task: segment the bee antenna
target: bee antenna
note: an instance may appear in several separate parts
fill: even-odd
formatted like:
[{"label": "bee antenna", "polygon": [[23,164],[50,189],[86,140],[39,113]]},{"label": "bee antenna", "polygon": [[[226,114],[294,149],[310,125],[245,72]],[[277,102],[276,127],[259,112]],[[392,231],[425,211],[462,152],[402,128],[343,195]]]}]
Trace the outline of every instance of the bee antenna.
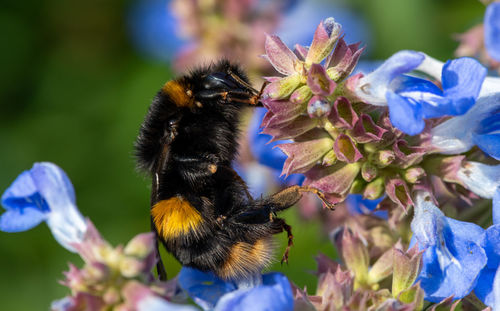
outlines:
[{"label": "bee antenna", "polygon": [[228,71],[228,73],[232,78],[245,87],[254,94],[258,94],[260,92],[254,88],[248,83],[246,82],[242,79],[229,68]]}]

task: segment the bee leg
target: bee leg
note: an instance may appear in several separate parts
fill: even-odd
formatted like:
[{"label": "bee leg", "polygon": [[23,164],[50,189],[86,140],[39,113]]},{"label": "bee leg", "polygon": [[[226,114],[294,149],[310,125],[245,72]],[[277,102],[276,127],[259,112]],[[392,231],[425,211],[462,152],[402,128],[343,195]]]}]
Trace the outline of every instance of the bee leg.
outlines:
[{"label": "bee leg", "polygon": [[151,219],[151,229],[155,236],[155,243],[156,259],[157,261],[156,266],[158,277],[160,281],[166,281],[167,279],[167,274],[162,260],[160,255],[159,248],[158,238],[155,225],[154,224],[152,216]]},{"label": "bee leg", "polygon": [[271,204],[275,205],[275,210],[278,211],[283,210],[288,208],[297,202],[302,196],[303,192],[310,192],[316,194],[318,197],[325,205],[328,209],[333,210],[335,209],[333,204],[329,203],[323,192],[315,188],[307,186],[296,186],[290,186],[268,198]]},{"label": "bee leg", "polygon": [[281,226],[281,231],[285,231],[287,234],[288,239],[288,243],[281,260],[281,264],[286,263],[288,264],[288,258],[289,252],[291,248],[293,245],[293,240],[292,227],[286,223],[284,219],[278,218],[274,218],[273,221],[274,222]]}]

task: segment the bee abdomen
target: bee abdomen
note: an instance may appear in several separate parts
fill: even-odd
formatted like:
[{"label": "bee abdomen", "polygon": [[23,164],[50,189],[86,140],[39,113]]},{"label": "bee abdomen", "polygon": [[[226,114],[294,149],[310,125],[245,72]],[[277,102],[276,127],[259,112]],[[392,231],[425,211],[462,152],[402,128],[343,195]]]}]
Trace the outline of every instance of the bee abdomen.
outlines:
[{"label": "bee abdomen", "polygon": [[242,242],[238,242],[232,245],[227,257],[222,265],[215,270],[216,274],[223,279],[239,279],[247,277],[252,274],[256,273],[260,273],[262,269],[266,267],[272,262],[274,245],[272,237],[267,237],[256,240],[255,243]]},{"label": "bee abdomen", "polygon": [[203,223],[203,219],[199,211],[194,208],[189,202],[181,197],[176,196],[174,197],[160,201],[152,207],[151,212],[153,222],[160,237],[166,241],[171,241],[187,235],[196,235]]}]

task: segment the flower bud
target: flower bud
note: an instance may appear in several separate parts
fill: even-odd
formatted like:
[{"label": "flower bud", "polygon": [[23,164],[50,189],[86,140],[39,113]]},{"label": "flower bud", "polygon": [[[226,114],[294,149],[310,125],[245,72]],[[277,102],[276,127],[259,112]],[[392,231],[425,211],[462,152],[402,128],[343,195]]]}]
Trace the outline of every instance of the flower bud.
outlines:
[{"label": "flower bud", "polygon": [[373,265],[370,270],[368,274],[368,284],[375,284],[387,277],[392,273],[393,267],[393,259],[394,257],[393,252],[393,248],[391,248],[384,253],[383,253]]},{"label": "flower bud", "polygon": [[337,160],[336,154],[335,154],[334,150],[331,150],[327,152],[323,158],[322,163],[323,166],[330,166],[334,164]]},{"label": "flower bud", "polygon": [[414,311],[415,310],[422,310],[423,308],[424,298],[425,294],[423,290],[420,286],[420,282],[418,282],[409,288],[400,292],[398,299],[404,303],[412,303],[415,307]]},{"label": "flower bud", "polygon": [[395,159],[395,155],[393,151],[391,150],[380,150],[375,153],[373,159],[374,163],[378,166],[383,168],[392,163]]},{"label": "flower bud", "polygon": [[293,92],[290,98],[290,101],[296,104],[300,104],[308,102],[309,100],[312,96],[312,92],[308,85],[303,85],[297,89]]},{"label": "flower bud", "polygon": [[85,279],[86,279],[93,283],[103,282],[103,281],[107,280],[110,276],[110,269],[105,264],[96,262],[92,262],[94,263],[88,264],[83,268],[82,274],[83,273],[85,277]]},{"label": "flower bud", "polygon": [[385,183],[385,178],[383,177],[379,177],[369,183],[368,184],[365,188],[363,195],[366,198],[372,200],[379,198],[384,192],[385,188],[384,181]]},{"label": "flower bud", "polygon": [[377,167],[370,162],[364,162],[361,169],[361,173],[364,180],[368,182],[372,181],[377,175],[378,174],[378,170]]},{"label": "flower bud", "polygon": [[342,30],[340,23],[336,23],[334,19],[330,17],[321,22],[317,28],[314,35],[312,42],[305,60],[307,64],[320,63],[326,56],[332,52],[335,43],[339,37]]},{"label": "flower bud", "polygon": [[409,249],[406,253],[399,249],[395,248],[394,251],[394,260],[393,264],[394,266],[393,272],[392,293],[395,298],[403,291],[411,287],[415,281],[420,271],[422,265],[421,258],[422,260],[423,251],[419,251],[415,245],[413,248]]},{"label": "flower bud", "polygon": [[356,282],[359,284],[365,284],[368,278],[369,257],[367,248],[366,247],[359,237],[357,233],[353,233],[345,227],[341,234],[341,236],[335,237],[335,240],[337,247],[340,251],[342,257],[345,264],[350,270],[354,272]]},{"label": "flower bud", "polygon": [[146,265],[143,261],[132,257],[124,257],[120,262],[119,268],[122,275],[129,278],[133,278],[137,276],[142,273]]},{"label": "flower bud", "polygon": [[126,246],[124,250],[124,254],[130,256],[134,256],[140,258],[144,258],[150,254],[154,250],[155,242],[154,233],[144,233],[138,235],[131,240]]},{"label": "flower bud", "polygon": [[415,183],[419,180],[426,175],[426,173],[423,168],[419,167],[414,167],[407,169],[404,173],[404,177],[407,182],[411,183]]},{"label": "flower bud", "polygon": [[276,100],[277,99],[283,99],[288,97],[298,87],[301,82],[301,76],[296,73],[289,76],[283,78],[268,85],[265,90],[265,95],[267,95],[271,98]]},{"label": "flower bud", "polygon": [[356,179],[352,184],[350,189],[350,193],[353,194],[361,194],[363,191],[366,185],[366,182],[360,179]]}]

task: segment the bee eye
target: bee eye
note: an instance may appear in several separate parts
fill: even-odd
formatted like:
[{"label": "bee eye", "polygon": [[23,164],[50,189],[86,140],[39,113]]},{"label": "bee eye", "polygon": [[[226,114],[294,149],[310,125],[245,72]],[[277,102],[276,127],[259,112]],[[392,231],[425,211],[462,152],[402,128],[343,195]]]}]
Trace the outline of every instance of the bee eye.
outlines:
[{"label": "bee eye", "polygon": [[239,86],[235,80],[229,75],[225,73],[220,72],[216,72],[207,76],[204,80],[203,85],[204,89],[235,89],[239,88]]}]

